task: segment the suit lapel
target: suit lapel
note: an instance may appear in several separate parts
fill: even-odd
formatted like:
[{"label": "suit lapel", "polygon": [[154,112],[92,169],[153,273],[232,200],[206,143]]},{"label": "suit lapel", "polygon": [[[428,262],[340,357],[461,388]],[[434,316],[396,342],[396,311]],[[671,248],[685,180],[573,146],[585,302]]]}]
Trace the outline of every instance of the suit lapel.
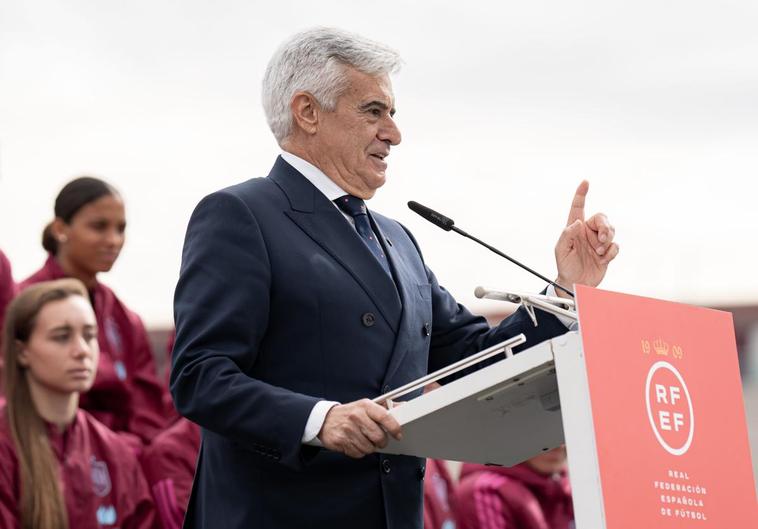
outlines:
[{"label": "suit lapel", "polygon": [[[401,296],[402,310],[399,326],[399,336],[408,336],[412,309],[418,286],[401,255],[393,245],[391,239],[387,237],[389,226],[382,226],[383,222],[377,217],[373,217],[374,225],[378,235],[384,243],[386,254],[395,273],[395,283]],[[389,364],[384,376],[383,384],[390,380],[409,351],[406,340],[398,339],[395,342]]]},{"label": "suit lapel", "polygon": [[285,210],[286,215],[339,263],[374,301],[383,317],[395,333],[398,329],[398,322],[402,308],[396,288],[372,253],[336,207],[304,177],[279,156],[269,176],[283,191],[290,201],[291,210]]}]

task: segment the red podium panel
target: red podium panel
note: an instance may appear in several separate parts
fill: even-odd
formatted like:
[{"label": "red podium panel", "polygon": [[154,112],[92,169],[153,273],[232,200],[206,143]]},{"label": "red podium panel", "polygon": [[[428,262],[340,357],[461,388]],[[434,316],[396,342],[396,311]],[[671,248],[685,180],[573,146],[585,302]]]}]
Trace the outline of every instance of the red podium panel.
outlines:
[{"label": "red podium panel", "polygon": [[577,303],[589,389],[606,529],[651,528],[758,529],[758,514],[732,318],[730,313],[577,286]]}]

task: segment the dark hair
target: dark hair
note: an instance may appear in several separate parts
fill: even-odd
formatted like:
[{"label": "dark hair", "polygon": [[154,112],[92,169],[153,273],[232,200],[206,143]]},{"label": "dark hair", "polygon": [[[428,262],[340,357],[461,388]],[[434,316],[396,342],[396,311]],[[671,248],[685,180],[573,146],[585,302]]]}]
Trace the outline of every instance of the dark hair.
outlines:
[{"label": "dark hair", "polygon": [[[86,205],[108,195],[118,195],[117,190],[105,181],[94,177],[84,176],[75,179],[65,185],[59,193],[55,201],[54,210],[55,217],[59,218],[68,224],[79,210]],[[58,242],[52,232],[52,222],[45,227],[42,236],[42,245],[44,249],[54,255],[58,253]]]}]

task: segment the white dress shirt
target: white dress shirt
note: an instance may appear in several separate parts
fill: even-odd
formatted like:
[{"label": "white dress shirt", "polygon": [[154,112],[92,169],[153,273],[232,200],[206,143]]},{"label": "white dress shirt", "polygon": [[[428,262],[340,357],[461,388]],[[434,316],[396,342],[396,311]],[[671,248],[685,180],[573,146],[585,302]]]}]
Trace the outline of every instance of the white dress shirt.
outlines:
[{"label": "white dress shirt", "polygon": [[297,170],[323,194],[350,223],[354,227],[354,219],[339,208],[334,202],[337,199],[348,194],[324,173],[318,168],[307,161],[284,150],[281,154],[282,158],[290,165]]}]

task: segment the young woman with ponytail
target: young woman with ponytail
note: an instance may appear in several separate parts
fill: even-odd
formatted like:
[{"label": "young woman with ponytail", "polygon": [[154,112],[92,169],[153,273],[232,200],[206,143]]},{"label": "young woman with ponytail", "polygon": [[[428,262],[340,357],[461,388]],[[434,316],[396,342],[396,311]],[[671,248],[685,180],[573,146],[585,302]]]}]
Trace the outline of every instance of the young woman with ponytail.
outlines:
[{"label": "young woman with ponytail", "polygon": [[155,510],[143,475],[128,443],[78,407],[79,394],[90,389],[95,377],[99,354],[96,319],[83,284],[75,279],[64,279],[31,286],[15,298],[8,307],[2,337],[4,364],[3,375],[7,402],[0,406],[0,527],[11,529],[89,529],[115,527],[123,529],[153,529],[156,525]]},{"label": "young woman with ponytail", "polygon": [[98,338],[101,354],[100,366],[92,390],[83,396],[80,405],[112,430],[135,435],[141,444],[148,444],[152,438],[166,427],[174,415],[167,389],[158,379],[152,352],[142,320],[119,300],[111,289],[99,282],[98,275],[111,269],[119,255],[125,240],[126,219],[123,200],[114,188],[100,179],[89,177],[80,177],[68,183],[57,196],[54,209],[55,219],[43,230],[42,245],[49,254],[45,266],[20,284],[21,289],[38,282],[67,277],[77,278],[85,284],[98,321]]}]

